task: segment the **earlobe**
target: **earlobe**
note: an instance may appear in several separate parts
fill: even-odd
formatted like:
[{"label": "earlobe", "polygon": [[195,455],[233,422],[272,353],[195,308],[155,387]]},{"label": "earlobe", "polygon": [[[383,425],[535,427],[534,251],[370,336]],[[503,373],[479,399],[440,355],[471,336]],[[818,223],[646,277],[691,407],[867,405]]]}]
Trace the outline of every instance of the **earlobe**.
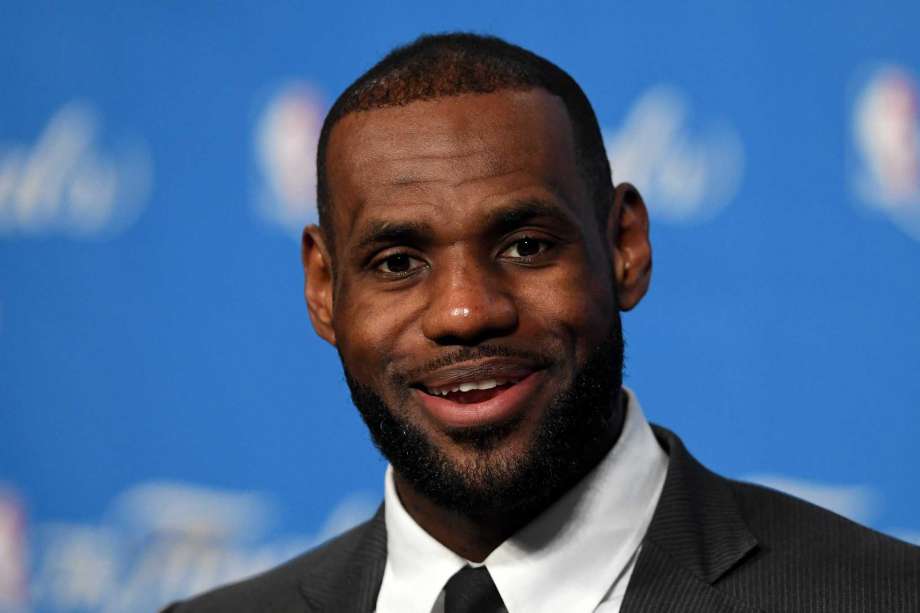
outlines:
[{"label": "earlobe", "polygon": [[649,221],[647,209],[641,196],[636,188],[628,183],[621,183],[615,188],[614,203],[609,216],[606,231],[606,237],[611,256],[617,290],[618,305],[621,311],[627,311],[635,307],[647,292],[650,282],[652,266],[652,256],[649,238]]},{"label": "earlobe", "polygon": [[305,298],[311,322],[318,335],[332,345],[337,344],[333,324],[333,286],[334,280],[331,262],[322,233],[316,225],[306,226],[302,234],[301,255],[305,278],[304,288]]}]

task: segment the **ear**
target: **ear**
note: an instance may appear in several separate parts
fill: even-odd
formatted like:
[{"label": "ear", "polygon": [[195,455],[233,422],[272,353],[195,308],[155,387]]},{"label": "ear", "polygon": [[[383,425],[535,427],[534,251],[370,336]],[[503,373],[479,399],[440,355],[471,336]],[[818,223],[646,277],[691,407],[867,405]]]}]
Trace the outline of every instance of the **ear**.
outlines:
[{"label": "ear", "polygon": [[649,221],[647,209],[641,196],[636,188],[628,183],[621,183],[615,188],[614,205],[609,213],[605,235],[612,260],[617,291],[618,305],[621,311],[628,311],[638,304],[648,290],[652,268],[652,256],[649,238]]},{"label": "ear", "polygon": [[304,228],[302,235],[301,256],[305,277],[304,294],[311,322],[317,334],[332,345],[336,345],[335,333],[332,325],[333,313],[333,272],[329,255],[322,233],[318,226],[311,225]]}]

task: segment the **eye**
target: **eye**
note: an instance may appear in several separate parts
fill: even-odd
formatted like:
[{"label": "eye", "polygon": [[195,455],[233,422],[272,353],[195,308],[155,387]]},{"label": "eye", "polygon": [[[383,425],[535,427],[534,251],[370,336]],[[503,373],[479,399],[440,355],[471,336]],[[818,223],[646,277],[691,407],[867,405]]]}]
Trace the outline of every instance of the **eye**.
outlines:
[{"label": "eye", "polygon": [[393,253],[380,260],[376,265],[376,269],[383,274],[393,276],[404,276],[412,272],[423,264],[420,260],[405,253]]},{"label": "eye", "polygon": [[543,253],[549,249],[550,245],[548,241],[528,237],[524,237],[515,241],[507,248],[502,253],[503,256],[515,259],[522,259],[527,260]]}]

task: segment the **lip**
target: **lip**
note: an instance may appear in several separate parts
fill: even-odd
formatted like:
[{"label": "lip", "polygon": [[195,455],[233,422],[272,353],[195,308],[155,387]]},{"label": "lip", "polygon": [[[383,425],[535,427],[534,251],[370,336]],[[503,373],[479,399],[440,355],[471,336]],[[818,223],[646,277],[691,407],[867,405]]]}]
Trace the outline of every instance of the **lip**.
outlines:
[{"label": "lip", "polygon": [[[545,371],[530,369],[521,380],[489,399],[478,403],[458,403],[443,397],[432,395],[413,387],[413,392],[419,400],[427,414],[436,421],[446,427],[459,429],[497,424],[505,422],[522,413],[530,406],[533,395],[542,382]],[[448,385],[456,382],[456,380],[443,382],[439,379],[432,379],[435,383],[433,387]],[[500,376],[509,376],[510,370],[506,368],[501,368]],[[477,370],[477,373],[488,374],[485,370]]]},{"label": "lip", "polygon": [[543,365],[520,359],[504,357],[496,357],[477,361],[458,364],[439,369],[412,383],[411,387],[440,388],[458,385],[465,382],[480,381],[486,379],[503,379],[522,380],[534,372],[542,369]]}]

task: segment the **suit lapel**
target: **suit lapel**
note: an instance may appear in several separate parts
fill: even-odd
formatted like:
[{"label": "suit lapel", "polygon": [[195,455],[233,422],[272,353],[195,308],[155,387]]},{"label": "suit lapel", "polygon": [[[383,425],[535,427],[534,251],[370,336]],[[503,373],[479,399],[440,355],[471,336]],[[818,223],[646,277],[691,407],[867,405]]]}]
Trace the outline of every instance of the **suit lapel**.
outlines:
[{"label": "suit lapel", "polygon": [[370,612],[374,610],[385,567],[387,552],[383,505],[381,505],[372,519],[361,528],[362,533],[356,540],[354,546],[326,564],[317,565],[319,568],[307,574],[301,584],[301,592],[310,611]]},{"label": "suit lapel", "polygon": [[642,611],[665,611],[748,612],[756,610],[734,600],[712,585],[731,570],[756,548],[757,540],[749,530],[739,510],[727,481],[708,471],[693,458],[674,434],[662,428],[654,426],[656,437],[669,456],[669,466],[663,491],[645,539],[624,600],[622,613],[636,613]]},{"label": "suit lapel", "polygon": [[621,613],[758,613],[758,609],[750,607],[738,602],[699,578],[676,562],[667,552],[654,542],[645,541],[622,603]]}]

